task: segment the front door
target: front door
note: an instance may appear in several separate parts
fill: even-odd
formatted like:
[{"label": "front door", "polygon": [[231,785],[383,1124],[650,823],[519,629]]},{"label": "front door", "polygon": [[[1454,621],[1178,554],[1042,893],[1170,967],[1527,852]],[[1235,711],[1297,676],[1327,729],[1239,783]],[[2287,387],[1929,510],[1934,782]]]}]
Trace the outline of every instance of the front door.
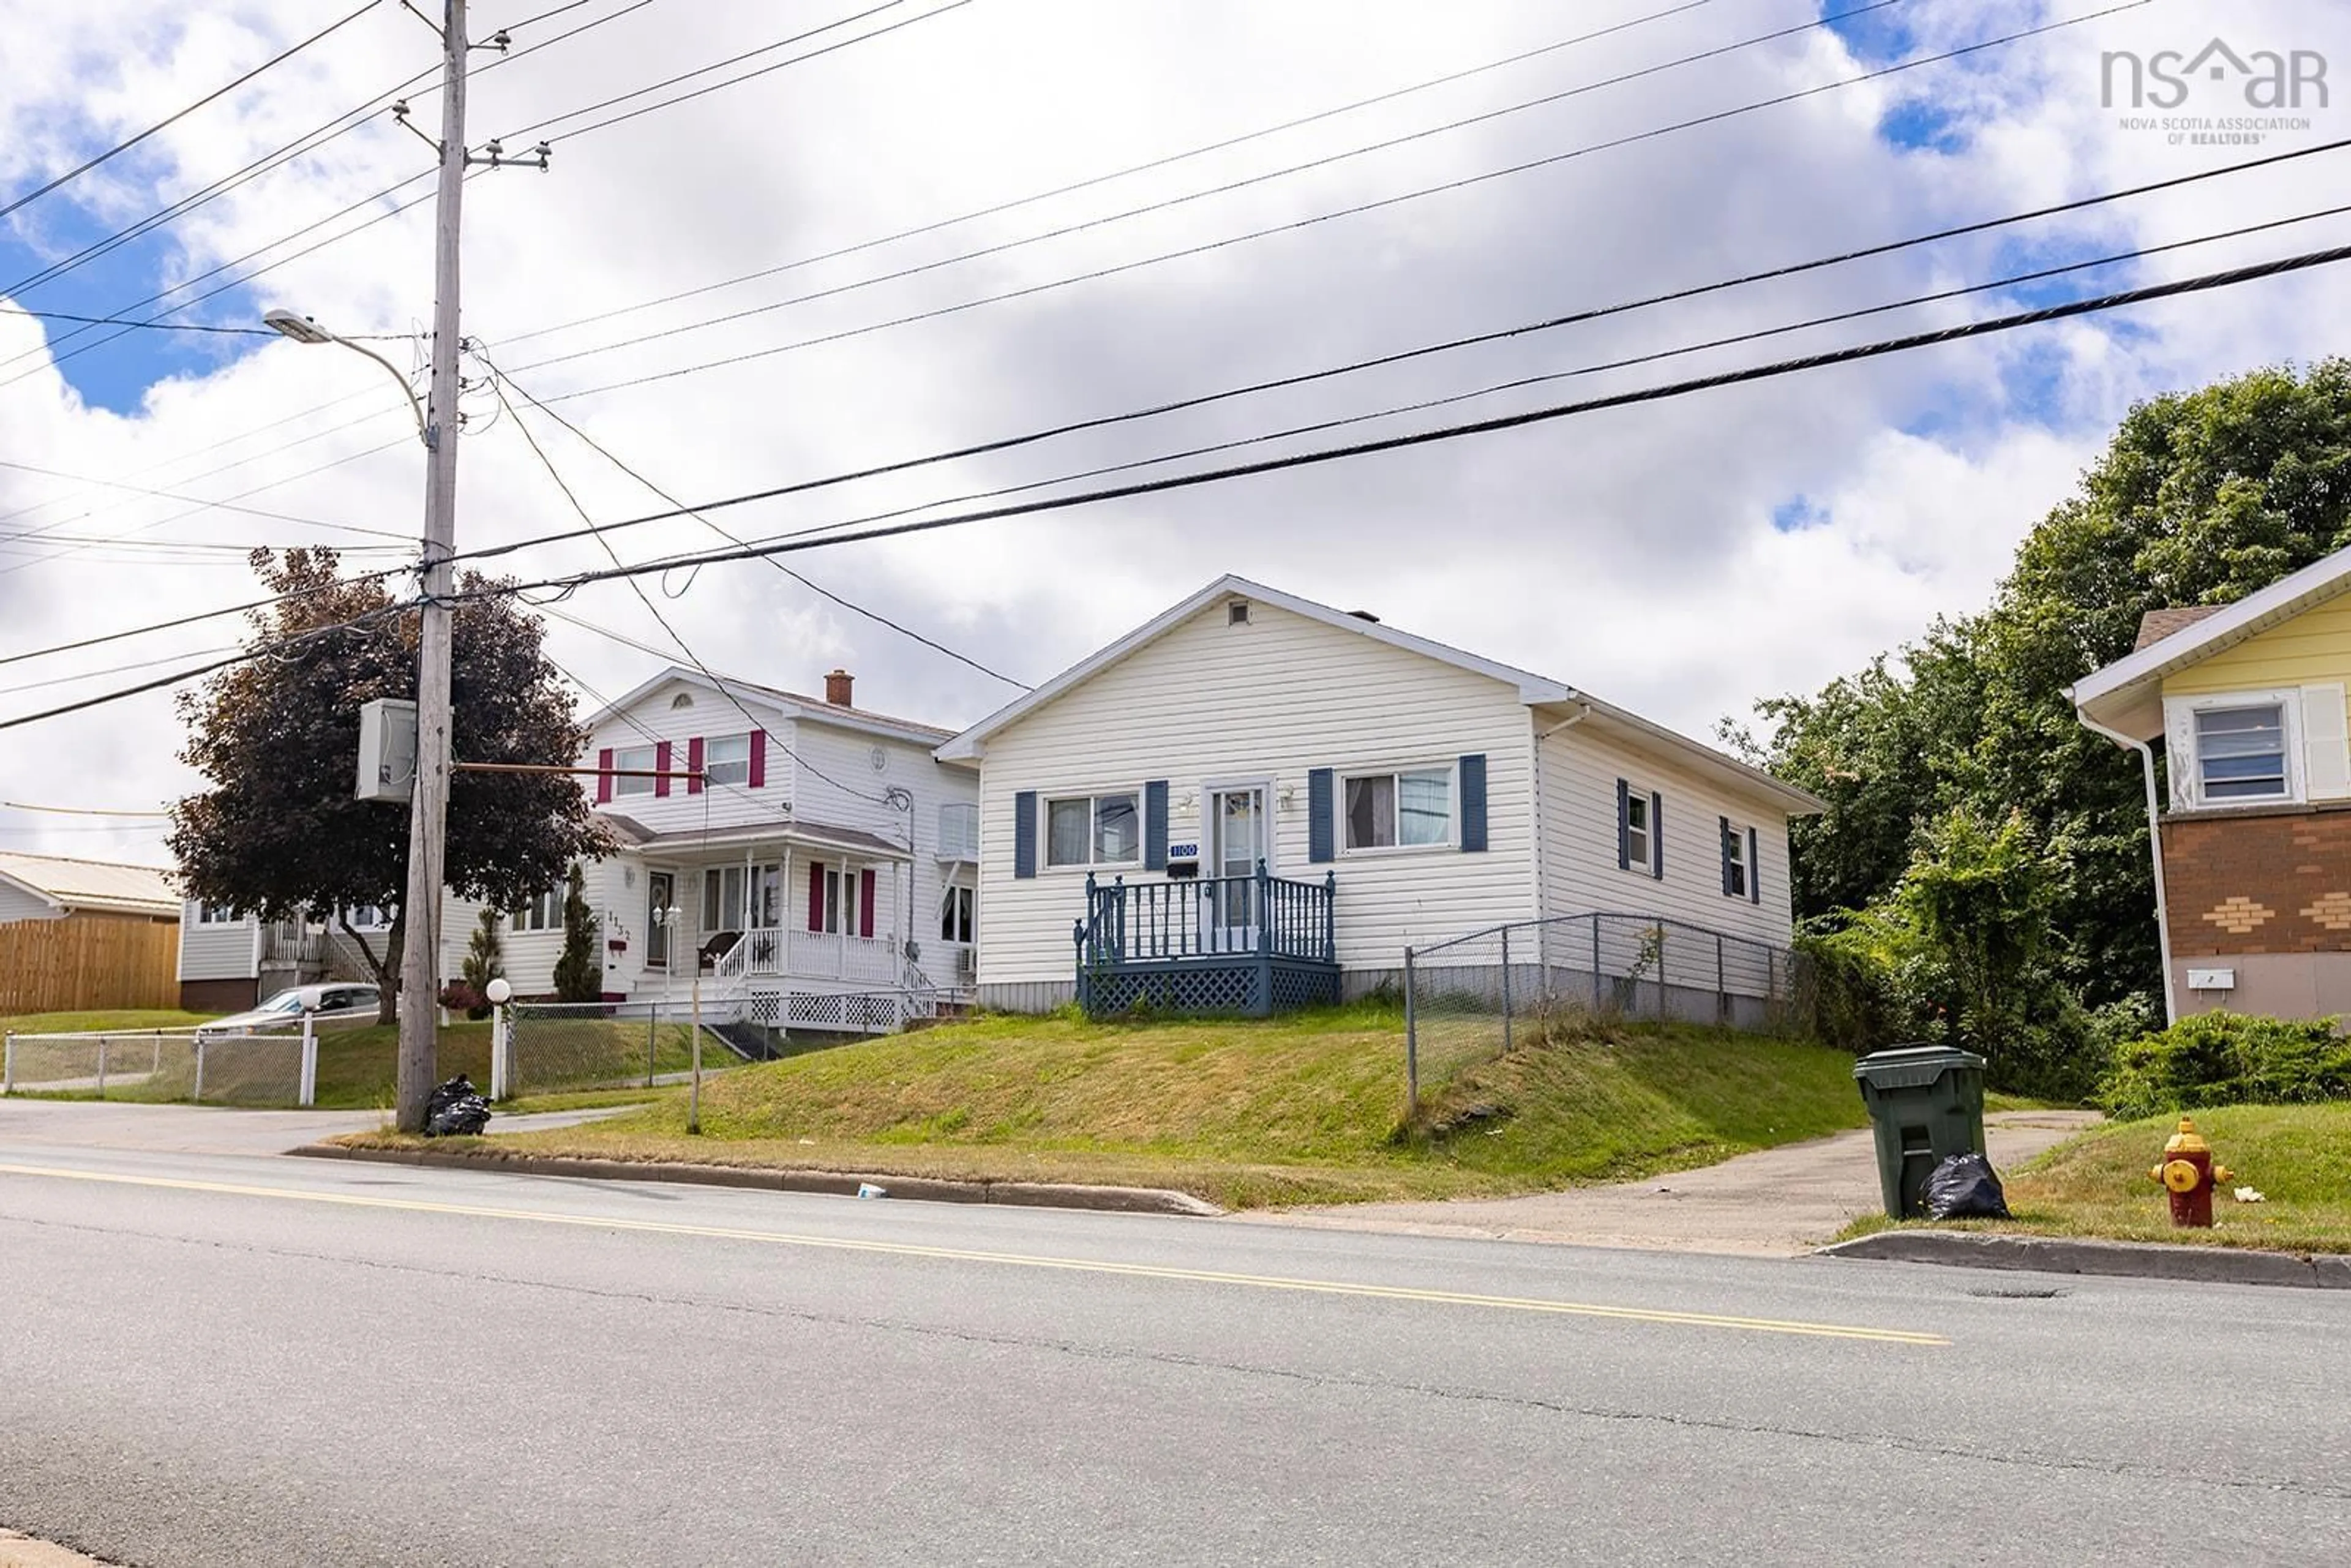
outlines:
[{"label": "front door", "polygon": [[673,873],[648,873],[648,917],[645,924],[647,934],[647,967],[665,968],[669,966],[673,945],[673,935],[668,914],[674,901],[674,877]]},{"label": "front door", "polygon": [[1255,873],[1269,853],[1265,789],[1261,786],[1210,790],[1210,860],[1219,883],[1213,901],[1211,942],[1215,950],[1247,951],[1255,949],[1259,915]]}]

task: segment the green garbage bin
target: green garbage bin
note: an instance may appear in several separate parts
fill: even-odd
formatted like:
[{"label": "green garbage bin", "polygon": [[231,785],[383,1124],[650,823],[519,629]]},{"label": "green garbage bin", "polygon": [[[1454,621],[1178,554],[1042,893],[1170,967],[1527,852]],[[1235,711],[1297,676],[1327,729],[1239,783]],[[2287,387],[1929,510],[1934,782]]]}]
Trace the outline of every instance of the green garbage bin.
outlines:
[{"label": "green garbage bin", "polygon": [[1917,1217],[1923,1212],[1923,1193],[1928,1178],[1941,1161],[1953,1155],[1985,1154],[1983,1057],[1954,1048],[1907,1043],[1861,1058],[1853,1071],[1874,1124],[1876,1155],[1885,1211],[1891,1218]]}]

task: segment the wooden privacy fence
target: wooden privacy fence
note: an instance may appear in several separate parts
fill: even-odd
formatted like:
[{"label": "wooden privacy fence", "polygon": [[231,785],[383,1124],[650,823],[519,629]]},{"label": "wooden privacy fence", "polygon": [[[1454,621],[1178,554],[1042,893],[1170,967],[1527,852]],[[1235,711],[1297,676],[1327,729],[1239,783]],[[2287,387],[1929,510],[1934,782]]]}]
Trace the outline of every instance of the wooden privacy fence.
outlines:
[{"label": "wooden privacy fence", "polygon": [[0,1016],[110,1009],[171,1009],[178,1007],[177,961],[179,931],[176,924],[122,919],[68,918],[0,924]]}]

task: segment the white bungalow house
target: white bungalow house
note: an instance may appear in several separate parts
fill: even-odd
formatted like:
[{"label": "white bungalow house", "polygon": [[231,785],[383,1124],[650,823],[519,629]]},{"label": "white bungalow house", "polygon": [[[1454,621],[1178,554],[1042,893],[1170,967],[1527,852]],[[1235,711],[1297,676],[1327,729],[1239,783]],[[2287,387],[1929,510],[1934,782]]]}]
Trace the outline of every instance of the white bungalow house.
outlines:
[{"label": "white bungalow house", "polygon": [[1219,580],[940,747],[943,761],[977,765],[982,841],[977,981],[982,1005],[1036,1011],[1076,998],[1098,1012],[1149,1006],[1258,1012],[1362,993],[1396,976],[1405,951],[1505,923],[1561,917],[1509,962],[1586,977],[1594,990],[1630,973],[1737,1015],[1784,994],[1791,926],[1787,821],[1821,809],[1814,798],[1729,756],[1561,683],[1229,575]]},{"label": "white bungalow house", "polygon": [[[584,768],[597,813],[612,831],[616,852],[584,866],[585,897],[597,917],[606,1000],[686,1004],[698,972],[706,1016],[776,1029],[873,1030],[971,985],[977,852],[977,775],[932,755],[949,731],[855,707],[851,675],[833,671],[822,699],[672,666],[591,716]],[[191,905],[183,926],[182,989],[214,1006],[324,974],[370,978],[340,931],[319,926],[265,927],[233,912]],[[564,935],[559,885],[518,910],[496,912],[503,971],[520,998],[549,996]],[[439,969],[444,982],[459,977],[482,906],[453,896],[444,907]],[[389,928],[386,911],[359,911],[354,923],[366,932]]]}]

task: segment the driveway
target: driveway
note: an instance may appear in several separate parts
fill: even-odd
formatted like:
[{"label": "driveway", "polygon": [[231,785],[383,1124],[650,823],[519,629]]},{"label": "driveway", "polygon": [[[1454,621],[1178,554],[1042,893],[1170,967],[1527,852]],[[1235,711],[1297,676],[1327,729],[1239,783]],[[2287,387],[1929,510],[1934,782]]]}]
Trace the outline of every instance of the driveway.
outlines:
[{"label": "driveway", "polygon": [[[1858,1130],[1744,1155],[1713,1166],[1639,1181],[1510,1198],[1409,1202],[1307,1207],[1243,1217],[1245,1221],[1455,1237],[1545,1241],[1699,1252],[1786,1256],[1807,1252],[1861,1214],[1877,1211],[1881,1202],[1870,1132]],[[1989,1154],[1997,1170],[2019,1165],[2099,1120],[2095,1111],[1997,1112],[1986,1117]]]}]

